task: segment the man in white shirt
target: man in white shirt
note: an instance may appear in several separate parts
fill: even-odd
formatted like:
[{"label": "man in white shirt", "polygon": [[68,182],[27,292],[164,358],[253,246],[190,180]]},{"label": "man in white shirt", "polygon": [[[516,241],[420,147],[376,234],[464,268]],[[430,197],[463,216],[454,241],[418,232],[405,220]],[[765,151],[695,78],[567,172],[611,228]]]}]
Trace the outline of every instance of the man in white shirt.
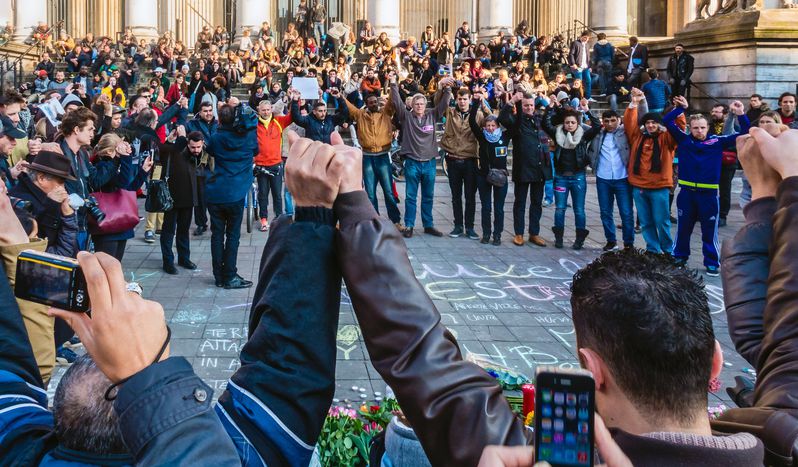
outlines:
[{"label": "man in white shirt", "polygon": [[584,31],[579,38],[572,43],[569,50],[568,59],[568,63],[571,69],[574,79],[582,79],[582,86],[585,92],[584,97],[592,102],[592,78],[589,66],[590,62],[590,49],[587,44],[590,38],[590,32]]},{"label": "man in white shirt", "polygon": [[617,248],[616,227],[613,214],[614,200],[617,201],[618,209],[621,217],[624,248],[630,248],[634,247],[634,221],[632,203],[632,189],[628,182],[627,166],[630,152],[628,140],[619,116],[615,111],[609,110],[602,114],[603,129],[592,145],[590,151],[591,165],[596,175],[596,184],[601,218],[607,243],[603,249],[609,251]]}]

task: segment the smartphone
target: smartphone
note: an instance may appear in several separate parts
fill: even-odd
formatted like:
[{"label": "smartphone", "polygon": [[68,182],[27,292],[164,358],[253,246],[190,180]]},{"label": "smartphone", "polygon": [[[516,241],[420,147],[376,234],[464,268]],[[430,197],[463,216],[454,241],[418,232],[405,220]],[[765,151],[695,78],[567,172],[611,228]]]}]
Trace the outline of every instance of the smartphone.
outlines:
[{"label": "smartphone", "polygon": [[594,442],[595,384],[591,373],[585,370],[562,370],[558,368],[542,366],[538,368],[535,384],[536,388],[535,437],[535,461],[546,461],[554,467],[565,466],[592,466],[594,462],[593,446]]},{"label": "smartphone", "polygon": [[76,259],[33,250],[23,250],[18,257],[16,270],[15,297],[69,311],[86,313],[90,311],[90,306],[85,277]]}]

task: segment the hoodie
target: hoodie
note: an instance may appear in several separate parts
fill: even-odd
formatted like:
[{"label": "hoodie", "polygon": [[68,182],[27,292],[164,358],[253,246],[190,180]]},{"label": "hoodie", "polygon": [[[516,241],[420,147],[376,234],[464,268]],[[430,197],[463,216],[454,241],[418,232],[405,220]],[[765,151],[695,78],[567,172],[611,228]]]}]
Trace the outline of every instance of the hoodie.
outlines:
[{"label": "hoodie", "polygon": [[213,171],[208,174],[206,181],[206,200],[208,204],[225,204],[243,201],[253,182],[253,158],[258,152],[258,143],[255,129],[239,132],[232,126],[219,126],[218,131],[213,135],[208,143],[208,152],[214,159],[215,166]]},{"label": "hoodie", "polygon": [[607,62],[612,63],[614,56],[615,50],[614,46],[605,39],[597,42],[594,46],[593,55],[593,59],[597,62]]}]

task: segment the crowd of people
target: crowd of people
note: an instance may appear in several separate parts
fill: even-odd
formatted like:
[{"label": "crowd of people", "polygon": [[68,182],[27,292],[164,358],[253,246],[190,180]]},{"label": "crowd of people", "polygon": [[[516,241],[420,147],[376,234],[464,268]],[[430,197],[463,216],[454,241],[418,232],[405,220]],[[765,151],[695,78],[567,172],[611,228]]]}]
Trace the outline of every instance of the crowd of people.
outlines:
[{"label": "crowd of people", "polygon": [[[525,22],[485,43],[476,43],[467,23],[437,38],[432,27],[395,45],[367,22],[362,29],[328,27],[323,4],[303,2],[280,37],[267,23],[234,41],[222,27],[202,29],[192,50],[166,33],[153,43],[138,40],[128,29],[118,41],[86,35],[78,44],[64,33],[42,57],[32,82],[3,94],[0,107],[0,211],[0,250],[7,274],[0,279],[0,296],[9,312],[0,317],[0,458],[34,463],[48,459],[169,465],[307,464],[334,391],[338,307],[342,278],[346,283],[373,365],[395,392],[432,465],[505,465],[495,459],[531,459],[528,449],[485,448],[490,445],[527,445],[528,436],[487,373],[461,359],[456,343],[412,272],[403,240],[414,236],[419,207],[423,234],[443,237],[432,214],[438,159],[444,152],[455,222],[449,235],[501,246],[506,196],[513,188],[513,245],[547,247],[540,223],[544,206],[554,204],[553,246],[565,247],[567,207],[573,208],[573,249],[582,249],[589,234],[585,210],[589,167],[593,171],[607,253],[574,276],[571,301],[580,360],[596,379],[599,420],[600,449],[611,465],[673,463],[753,465],[792,458],[796,430],[791,333],[777,330],[794,328],[792,266],[796,157],[796,95],[785,91],[772,112],[760,95],[714,107],[709,115],[694,113],[688,102],[694,59],[678,44],[664,74],[648,66],[647,48],[633,37],[626,53],[586,31],[568,45],[562,36],[534,36]],[[210,231],[214,285],[228,290],[253,286],[236,267],[245,199],[256,183],[261,232],[269,232],[240,368],[212,409],[210,390],[181,356],[170,356],[162,306],[128,291],[119,264],[140,220],[136,192],[146,186],[144,242],[159,241],[166,275],[198,268],[191,258],[191,238]],[[700,276],[687,268],[694,223],[701,222],[705,274],[723,275],[730,332],[737,348],[759,373],[754,394],[711,426],[706,417],[706,385],[723,366]],[[16,254],[27,248],[77,258],[87,277],[92,317],[47,308],[12,297]],[[740,163],[745,173],[742,197],[747,223],[721,255],[717,236],[731,209],[731,184]],[[73,363],[59,384],[51,414],[44,394],[56,361]],[[304,95],[291,84],[294,78],[317,78],[319,95]],[[401,161],[406,193],[397,195],[394,154]],[[602,96],[612,108],[598,114],[591,109]],[[615,204],[621,216],[622,252],[616,235]],[[69,348],[82,342],[88,354],[79,358]],[[642,233],[646,252],[635,250],[635,233]],[[246,103],[233,95],[239,85],[248,88]],[[476,196],[480,199],[480,232],[476,232]],[[379,218],[379,185],[387,218]]]}]

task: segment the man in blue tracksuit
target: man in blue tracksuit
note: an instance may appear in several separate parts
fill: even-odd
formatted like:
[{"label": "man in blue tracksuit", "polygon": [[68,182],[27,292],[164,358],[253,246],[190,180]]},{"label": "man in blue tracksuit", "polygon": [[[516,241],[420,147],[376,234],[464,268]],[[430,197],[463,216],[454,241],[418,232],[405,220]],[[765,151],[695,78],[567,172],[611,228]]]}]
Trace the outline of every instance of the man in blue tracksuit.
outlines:
[{"label": "man in blue tracksuit", "polygon": [[715,276],[719,275],[718,231],[719,209],[718,191],[720,180],[722,151],[735,146],[737,136],[748,133],[750,124],[741,102],[736,101],[731,104],[730,108],[737,116],[740,132],[721,136],[710,133],[707,118],[702,115],[692,115],[688,122],[689,134],[682,132],[675,123],[675,119],[688,107],[688,102],[682,95],[673,99],[677,106],[663,118],[663,122],[678,144],[677,152],[679,160],[679,184],[681,189],[677,198],[678,220],[677,237],[674,245],[673,256],[680,265],[686,264],[690,254],[690,239],[696,220],[701,222],[704,262],[708,276]]}]

